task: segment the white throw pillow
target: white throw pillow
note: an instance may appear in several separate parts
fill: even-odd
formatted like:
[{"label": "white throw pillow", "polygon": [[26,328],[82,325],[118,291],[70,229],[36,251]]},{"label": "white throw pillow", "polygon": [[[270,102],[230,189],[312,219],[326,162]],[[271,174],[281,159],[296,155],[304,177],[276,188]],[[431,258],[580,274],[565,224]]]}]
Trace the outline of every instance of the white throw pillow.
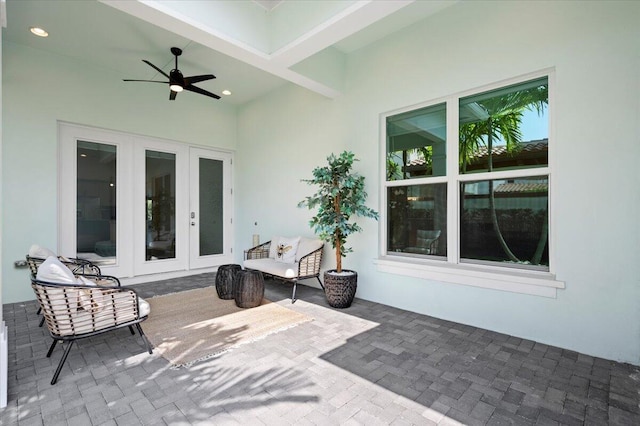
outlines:
[{"label": "white throw pillow", "polygon": [[322,247],[324,243],[318,239],[313,239],[301,237],[296,256],[295,262],[299,262],[301,258]]},{"label": "white throw pillow", "polygon": [[300,240],[300,237],[290,238],[280,237],[276,250],[276,256],[275,260],[279,262],[288,263],[295,263],[296,254]]},{"label": "white throw pillow", "polygon": [[274,236],[271,240],[270,246],[269,249],[269,254],[268,258],[275,259],[277,255],[277,248],[280,237],[278,236]]},{"label": "white throw pillow", "polygon": [[56,256],[56,254],[48,248],[42,247],[36,244],[35,244],[30,247],[28,254],[30,257],[46,259],[50,256]]},{"label": "white throw pillow", "polygon": [[43,281],[64,284],[76,284],[77,282],[73,272],[66,266],[55,256],[50,256],[39,266],[36,278]]}]

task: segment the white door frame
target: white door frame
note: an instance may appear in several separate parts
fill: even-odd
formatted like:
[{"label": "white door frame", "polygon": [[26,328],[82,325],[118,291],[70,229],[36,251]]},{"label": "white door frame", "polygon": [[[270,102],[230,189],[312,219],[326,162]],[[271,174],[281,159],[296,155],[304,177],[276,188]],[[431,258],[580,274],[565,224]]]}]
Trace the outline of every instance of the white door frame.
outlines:
[{"label": "white door frame", "polygon": [[[117,256],[115,265],[101,266],[103,273],[121,278],[131,278],[159,273],[175,275],[185,271],[218,266],[233,261],[232,247],[233,237],[232,152],[192,146],[178,142],[79,125],[65,122],[58,122],[58,254],[70,257],[76,257],[77,216],[77,140],[116,146],[116,228]],[[146,239],[145,200],[145,153],[146,149],[176,154],[176,258],[146,261],[145,257]],[[198,211],[198,162],[201,157],[223,161],[223,221],[223,254],[199,257],[199,241],[194,242],[194,235],[199,236],[196,226],[192,226],[188,213]]]}]

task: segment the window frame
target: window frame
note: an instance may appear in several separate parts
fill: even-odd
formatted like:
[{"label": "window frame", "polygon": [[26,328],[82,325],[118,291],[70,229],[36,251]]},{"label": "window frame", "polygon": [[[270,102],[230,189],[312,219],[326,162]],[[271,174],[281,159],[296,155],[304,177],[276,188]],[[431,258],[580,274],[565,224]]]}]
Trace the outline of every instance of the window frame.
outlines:
[{"label": "window frame", "polygon": [[[380,237],[379,256],[375,261],[378,271],[442,282],[555,298],[557,290],[565,287],[565,283],[555,278],[555,223],[553,219],[554,191],[554,181],[552,173],[555,161],[555,69],[544,69],[539,71],[500,81],[439,98],[380,114],[380,210],[379,233]],[[549,267],[548,271],[521,268],[460,258],[460,183],[482,180],[540,176],[548,176],[548,233]],[[458,166],[459,134],[459,103],[462,98],[544,77],[548,78],[549,98],[547,113],[549,121],[548,166],[511,170],[461,174]],[[388,251],[387,232],[388,212],[387,188],[397,186],[409,186],[436,183],[447,183],[447,254],[445,258],[415,257],[400,256]],[[446,175],[387,181],[386,176],[387,135],[386,124],[387,117],[442,103],[446,104],[447,141],[446,148]]]}]

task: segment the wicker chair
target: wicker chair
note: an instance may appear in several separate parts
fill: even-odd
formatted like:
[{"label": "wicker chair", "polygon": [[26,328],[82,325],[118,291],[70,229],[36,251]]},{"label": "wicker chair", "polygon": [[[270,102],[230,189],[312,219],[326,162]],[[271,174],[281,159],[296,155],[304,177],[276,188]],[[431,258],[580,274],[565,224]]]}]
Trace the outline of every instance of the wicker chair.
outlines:
[{"label": "wicker chair", "polygon": [[121,287],[118,278],[107,276],[85,276],[97,281],[100,285],[61,284],[43,281],[32,276],[32,287],[35,293],[49,331],[53,340],[46,357],[50,357],[59,340],[68,342],[62,357],[51,381],[52,386],[56,383],[59,375],[75,340],[90,337],[124,327],[129,327],[131,334],[135,334],[133,328],[135,326],[143,340],[147,350],[151,354],[152,348],[140,325],[148,316],[150,310],[147,302],[139,298],[134,290],[126,287]]},{"label": "wicker chair", "polygon": [[412,247],[408,247],[403,250],[404,252],[431,255],[437,254],[438,246],[438,241],[441,234],[441,230],[416,230],[416,245]]},{"label": "wicker chair", "polygon": [[[100,268],[96,265],[88,260],[76,258],[67,258],[62,256],[58,256],[58,259],[70,269],[75,274],[81,274],[102,275]],[[38,267],[46,260],[43,258],[26,255],[26,260],[31,272],[32,276],[36,276],[38,271]]]},{"label": "wicker chair", "polygon": [[[271,241],[268,241],[245,251],[245,260],[244,265],[245,269],[261,271],[265,275],[284,282],[289,282],[293,283],[291,303],[295,303],[297,286],[298,281],[304,279],[316,278],[324,291],[324,286],[319,277],[323,250],[323,244],[317,249],[300,257],[300,259],[293,264],[275,263],[275,260],[269,258],[270,253]],[[295,271],[291,269],[285,272],[279,274],[274,272],[274,265],[282,266],[285,265],[294,267]]]},{"label": "wicker chair", "polygon": [[[68,258],[61,256],[56,257],[75,274],[81,274],[102,275],[100,268],[98,266],[87,260],[76,258]],[[26,261],[29,266],[32,277],[36,277],[39,266],[47,259],[43,258],[26,255]],[[44,322],[44,316],[40,321],[39,326],[42,327]],[[41,314],[41,308],[38,308],[37,314]]]}]

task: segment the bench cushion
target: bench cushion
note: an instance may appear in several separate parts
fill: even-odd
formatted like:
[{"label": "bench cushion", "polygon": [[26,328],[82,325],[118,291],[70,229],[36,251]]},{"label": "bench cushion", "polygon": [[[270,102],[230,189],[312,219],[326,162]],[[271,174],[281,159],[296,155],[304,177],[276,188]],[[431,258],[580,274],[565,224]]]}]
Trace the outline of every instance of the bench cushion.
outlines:
[{"label": "bench cushion", "polygon": [[264,258],[262,259],[255,259],[245,260],[243,264],[245,268],[250,269],[258,270],[268,274],[288,278],[295,278],[298,274],[298,263],[292,264],[285,263],[274,261],[276,259]]}]

